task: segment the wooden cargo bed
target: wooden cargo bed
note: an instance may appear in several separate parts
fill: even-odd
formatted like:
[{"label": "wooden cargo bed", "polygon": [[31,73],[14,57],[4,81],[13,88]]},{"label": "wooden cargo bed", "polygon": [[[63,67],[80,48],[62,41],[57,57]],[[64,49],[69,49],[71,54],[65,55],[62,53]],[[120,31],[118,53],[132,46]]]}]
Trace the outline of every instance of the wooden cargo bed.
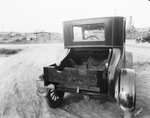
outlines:
[{"label": "wooden cargo bed", "polygon": [[44,68],[44,79],[47,79],[45,80],[50,82],[57,83],[61,83],[73,85],[83,85],[96,87],[99,86],[98,83],[99,80],[97,79],[103,79],[104,73],[103,75],[103,71],[99,71],[93,70],[92,69],[84,71],[80,71],[80,70],[76,68],[72,68],[66,67],[65,68],[61,73],[57,72],[57,71],[54,66],[49,66]]}]

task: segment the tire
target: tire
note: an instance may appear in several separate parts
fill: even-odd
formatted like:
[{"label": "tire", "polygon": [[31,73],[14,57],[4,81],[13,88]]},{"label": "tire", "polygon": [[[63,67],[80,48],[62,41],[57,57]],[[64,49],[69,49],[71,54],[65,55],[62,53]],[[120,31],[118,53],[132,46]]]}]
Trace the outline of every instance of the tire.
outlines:
[{"label": "tire", "polygon": [[64,92],[62,91],[52,90],[51,89],[48,93],[47,97],[46,97],[48,104],[50,108],[56,108],[62,103],[64,95]]},{"label": "tire", "polygon": [[136,85],[134,83],[135,89],[135,91],[134,102],[135,100],[134,105],[134,110],[133,108],[132,112],[135,110],[136,106]]}]

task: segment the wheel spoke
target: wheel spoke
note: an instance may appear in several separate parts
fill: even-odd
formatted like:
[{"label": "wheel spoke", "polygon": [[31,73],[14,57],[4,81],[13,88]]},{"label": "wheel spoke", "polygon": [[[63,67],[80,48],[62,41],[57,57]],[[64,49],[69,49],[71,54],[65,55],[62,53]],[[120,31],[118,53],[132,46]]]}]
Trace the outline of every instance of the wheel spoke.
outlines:
[{"label": "wheel spoke", "polygon": [[54,98],[55,97],[55,93],[52,93],[54,94],[50,97]]},{"label": "wheel spoke", "polygon": [[60,104],[62,101],[64,94],[65,93],[61,91],[53,90],[49,89],[49,95],[47,97],[49,98],[47,99],[49,104],[51,108],[55,108],[60,105]]},{"label": "wheel spoke", "polygon": [[54,101],[58,100],[56,98],[58,97],[54,96]]},{"label": "wheel spoke", "polygon": [[55,101],[59,99],[59,95],[58,97],[57,94],[54,90],[50,90],[50,95],[51,99]]},{"label": "wheel spoke", "polygon": [[51,94],[50,92],[50,96],[53,97],[54,93],[53,91]]},{"label": "wheel spoke", "polygon": [[55,96],[54,97],[53,95],[52,100],[54,100]]},{"label": "wheel spoke", "polygon": [[54,91],[55,90],[50,90],[50,93],[53,93]]},{"label": "wheel spoke", "polygon": [[53,90],[50,91],[50,96],[52,100],[57,101],[55,100],[56,94],[54,90]]}]

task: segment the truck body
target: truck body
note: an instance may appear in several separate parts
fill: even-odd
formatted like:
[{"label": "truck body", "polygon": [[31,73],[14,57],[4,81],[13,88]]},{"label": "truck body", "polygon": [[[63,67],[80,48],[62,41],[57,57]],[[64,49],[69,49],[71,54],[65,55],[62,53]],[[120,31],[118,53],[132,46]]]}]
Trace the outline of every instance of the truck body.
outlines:
[{"label": "truck body", "polygon": [[55,108],[59,106],[63,99],[64,93],[66,92],[83,94],[84,95],[93,95],[105,97],[115,99],[120,106],[123,111],[134,111],[136,102],[135,77],[135,72],[132,67],[133,65],[133,60],[132,53],[126,51],[125,47],[125,43],[126,19],[123,17],[103,17],[101,18],[96,18],[86,19],[67,21],[63,22],[63,27],[64,45],[65,51],[60,59],[55,63],[51,65],[47,66],[43,68],[43,74],[40,79],[44,84],[44,86],[38,86],[38,95],[46,96],[49,104],[51,108]]}]

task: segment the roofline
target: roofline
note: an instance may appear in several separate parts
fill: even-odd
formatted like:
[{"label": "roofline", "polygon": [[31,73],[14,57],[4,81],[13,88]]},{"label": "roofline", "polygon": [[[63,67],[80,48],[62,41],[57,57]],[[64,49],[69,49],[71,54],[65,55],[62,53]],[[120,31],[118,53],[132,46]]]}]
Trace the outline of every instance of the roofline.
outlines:
[{"label": "roofline", "polygon": [[125,17],[121,16],[113,16],[109,17],[103,17],[91,18],[86,18],[80,19],[70,20],[64,21],[61,23],[70,22],[79,21],[88,20],[101,19],[106,19],[111,18],[109,19],[114,18],[112,19],[117,18],[123,18],[127,19]]}]

